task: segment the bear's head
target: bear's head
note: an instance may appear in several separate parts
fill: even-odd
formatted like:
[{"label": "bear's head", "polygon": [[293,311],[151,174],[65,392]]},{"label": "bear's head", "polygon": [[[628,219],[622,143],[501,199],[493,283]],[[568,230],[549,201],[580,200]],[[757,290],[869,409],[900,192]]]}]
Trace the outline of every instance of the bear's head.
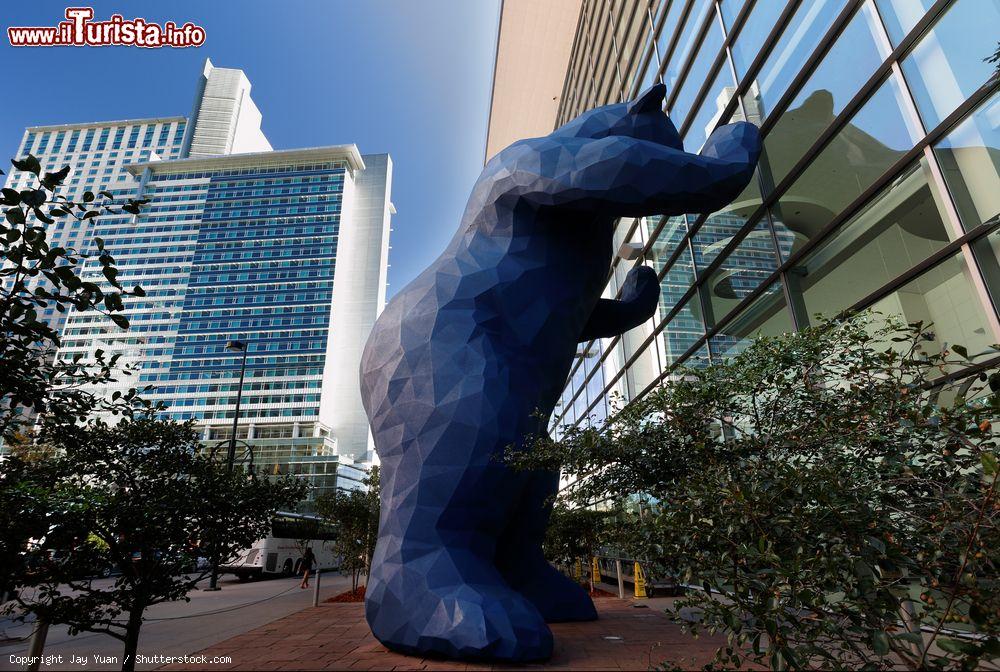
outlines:
[{"label": "bear's head", "polygon": [[642,93],[633,101],[599,107],[584,113],[573,120],[553,131],[552,135],[567,137],[599,139],[610,136],[624,136],[651,142],[682,150],[683,146],[677,130],[662,109],[666,88],[663,84],[656,84]]}]

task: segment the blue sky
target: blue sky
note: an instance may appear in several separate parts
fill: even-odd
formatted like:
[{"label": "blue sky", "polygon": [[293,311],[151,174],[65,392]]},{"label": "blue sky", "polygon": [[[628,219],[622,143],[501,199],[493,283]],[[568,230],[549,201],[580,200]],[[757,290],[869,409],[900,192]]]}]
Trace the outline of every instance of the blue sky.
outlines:
[{"label": "blue sky", "polygon": [[[482,167],[496,37],[499,0],[297,0],[237,2],[175,1],[169,3],[128,0],[71,3],[46,1],[6,3],[0,42],[0,70],[8,83],[4,104],[0,108],[0,155],[6,172],[26,126],[33,125],[190,114],[196,79],[207,56],[216,66],[243,68],[253,85],[252,95],[263,115],[263,130],[276,149],[354,142],[363,153],[390,152],[395,163],[393,199],[399,213],[394,219],[389,277],[391,294],[403,287],[442,250],[457,226],[469,192]],[[7,25],[55,26],[62,18],[66,5],[94,6],[95,20],[107,20],[113,12],[158,23],[191,21],[206,28],[207,39],[203,47],[186,49],[119,47],[11,48],[6,38]]]}]

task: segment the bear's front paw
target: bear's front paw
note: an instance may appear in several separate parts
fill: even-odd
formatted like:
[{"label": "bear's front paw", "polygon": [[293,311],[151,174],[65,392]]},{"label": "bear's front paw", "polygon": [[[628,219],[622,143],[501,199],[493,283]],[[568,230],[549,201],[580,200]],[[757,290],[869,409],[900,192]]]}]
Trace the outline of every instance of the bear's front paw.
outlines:
[{"label": "bear's front paw", "polygon": [[660,290],[658,277],[656,271],[648,266],[640,265],[631,269],[628,273],[622,287],[621,301],[628,303],[637,303],[645,306],[651,303],[654,308],[659,298]]},{"label": "bear's front paw", "polygon": [[754,124],[747,122],[735,122],[718,127],[707,140],[701,151],[701,155],[737,162],[743,162],[755,165],[761,151],[762,143],[759,130]]}]

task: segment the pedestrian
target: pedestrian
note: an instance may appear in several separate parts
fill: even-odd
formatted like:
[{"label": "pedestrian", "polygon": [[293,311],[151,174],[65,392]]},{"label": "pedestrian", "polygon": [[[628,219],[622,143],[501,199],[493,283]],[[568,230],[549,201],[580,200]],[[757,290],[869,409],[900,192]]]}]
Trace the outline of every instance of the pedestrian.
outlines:
[{"label": "pedestrian", "polygon": [[304,589],[309,586],[309,580],[311,571],[316,560],[315,556],[311,547],[307,547],[300,562],[301,569],[303,573],[303,578],[299,588]]}]

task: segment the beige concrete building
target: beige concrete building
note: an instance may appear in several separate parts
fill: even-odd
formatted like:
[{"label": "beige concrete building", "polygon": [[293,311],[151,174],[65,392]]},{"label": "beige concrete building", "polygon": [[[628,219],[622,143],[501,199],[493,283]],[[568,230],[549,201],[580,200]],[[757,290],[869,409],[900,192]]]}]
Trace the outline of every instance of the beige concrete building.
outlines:
[{"label": "beige concrete building", "polygon": [[546,134],[553,128],[563,88],[567,66],[582,0],[502,0],[502,4],[485,159],[517,140]]}]

